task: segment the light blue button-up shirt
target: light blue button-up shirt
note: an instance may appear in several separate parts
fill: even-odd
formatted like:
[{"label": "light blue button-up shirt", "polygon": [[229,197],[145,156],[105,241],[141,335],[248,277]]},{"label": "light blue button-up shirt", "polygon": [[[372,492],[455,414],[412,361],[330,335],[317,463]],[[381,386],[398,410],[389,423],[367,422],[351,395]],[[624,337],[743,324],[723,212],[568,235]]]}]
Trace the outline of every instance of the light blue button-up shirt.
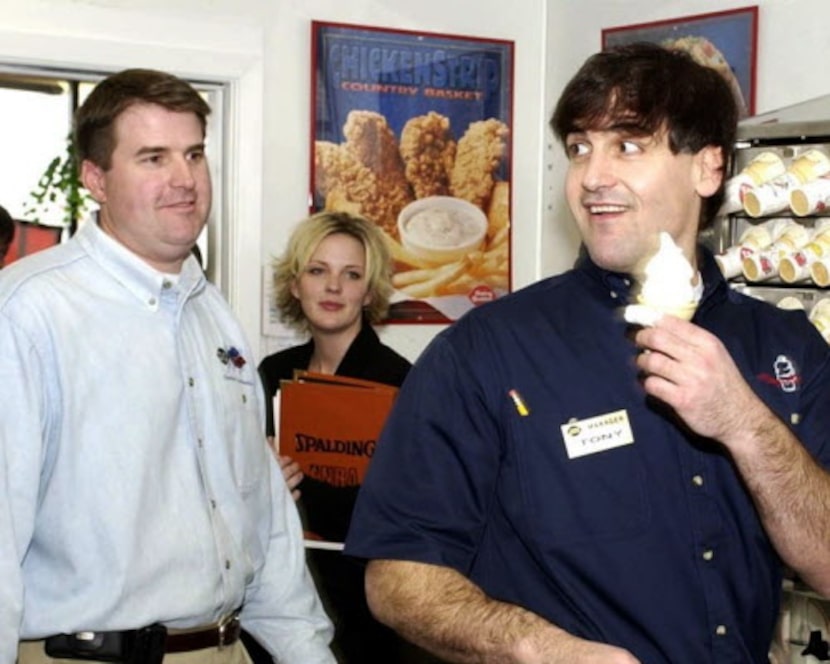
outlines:
[{"label": "light blue button-up shirt", "polygon": [[305,567],[301,529],[295,508],[264,439],[261,389],[253,356],[241,328],[218,289],[206,281],[195,259],[187,259],[179,276],[160,274],[99,229],[95,222],[87,222],[71,241],[16,263],[0,273],[0,567],[0,664],[14,664],[18,639],[38,639],[60,632],[131,629],[156,622],[179,628],[209,623],[243,604],[242,624],[283,663],[307,664],[335,662],[328,648],[332,631]]}]

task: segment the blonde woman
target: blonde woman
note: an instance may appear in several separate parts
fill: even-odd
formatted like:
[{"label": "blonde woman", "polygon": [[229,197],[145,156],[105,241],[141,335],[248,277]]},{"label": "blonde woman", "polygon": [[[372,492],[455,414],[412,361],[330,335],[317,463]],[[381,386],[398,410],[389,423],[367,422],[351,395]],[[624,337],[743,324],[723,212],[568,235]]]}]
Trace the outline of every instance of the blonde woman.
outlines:
[{"label": "blonde woman", "polygon": [[[299,223],[290,237],[287,248],[275,265],[274,288],[276,304],[283,322],[310,336],[307,343],[284,350],[265,358],[259,367],[269,398],[278,392],[280,379],[290,379],[294,370],[299,369],[371,380],[397,386],[402,383],[410,367],[408,360],[381,343],[371,326],[380,322],[386,314],[391,293],[391,259],[381,232],[374,224],[361,217],[342,212],[320,212]],[[268,436],[274,435],[273,414],[269,413]]]},{"label": "blonde woman", "polygon": [[[286,249],[275,265],[274,287],[276,302],[282,321],[310,335],[307,342],[264,358],[259,367],[267,398],[267,435],[276,435],[271,404],[282,379],[290,379],[296,369],[353,377],[401,386],[411,363],[381,342],[371,325],[381,322],[387,312],[391,291],[391,261],[385,241],[377,226],[363,218],[343,212],[320,212],[300,222],[291,235]],[[308,562],[320,593],[337,630],[332,648],[340,661],[354,664],[435,661],[406,643],[370,615],[363,590],[363,564],[336,551],[308,549]],[[302,475],[297,464],[287,456],[279,456],[280,465],[309,528],[330,541],[344,541],[358,487],[336,488]]]}]

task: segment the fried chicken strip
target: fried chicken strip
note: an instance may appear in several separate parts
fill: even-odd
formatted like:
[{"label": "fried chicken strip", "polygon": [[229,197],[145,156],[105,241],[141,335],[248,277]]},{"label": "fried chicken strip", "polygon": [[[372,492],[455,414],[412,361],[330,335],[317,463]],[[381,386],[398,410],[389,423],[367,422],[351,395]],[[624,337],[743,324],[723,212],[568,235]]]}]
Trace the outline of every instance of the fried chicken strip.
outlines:
[{"label": "fried chicken strip", "polygon": [[[397,140],[385,117],[373,111],[353,110],[348,114],[343,130],[346,141],[342,145],[347,160],[341,163],[341,172],[337,175],[335,188],[337,192],[336,200],[359,203],[362,214],[377,223],[393,237],[397,237],[397,217],[401,209],[413,199],[412,191],[406,179]],[[355,168],[355,162],[365,169]]]},{"label": "fried chicken strip", "polygon": [[397,238],[397,218],[399,211],[412,199],[407,187],[402,193],[400,189],[392,189],[375,173],[360,161],[346,146],[318,140],[315,144],[315,189],[324,199],[326,209],[360,214],[380,225],[391,236]]},{"label": "fried chicken strip", "polygon": [[405,166],[405,176],[412,187],[416,198],[438,195],[449,195],[450,174],[456,154],[456,144],[451,132],[449,118],[431,110],[428,114],[411,118],[406,124],[401,132],[400,153]]},{"label": "fried chicken strip", "polygon": [[506,124],[494,118],[470,123],[465,133],[458,142],[455,160],[450,179],[450,190],[452,195],[467,200],[483,209],[487,209],[495,180],[495,174],[506,152],[506,141],[509,130]]}]

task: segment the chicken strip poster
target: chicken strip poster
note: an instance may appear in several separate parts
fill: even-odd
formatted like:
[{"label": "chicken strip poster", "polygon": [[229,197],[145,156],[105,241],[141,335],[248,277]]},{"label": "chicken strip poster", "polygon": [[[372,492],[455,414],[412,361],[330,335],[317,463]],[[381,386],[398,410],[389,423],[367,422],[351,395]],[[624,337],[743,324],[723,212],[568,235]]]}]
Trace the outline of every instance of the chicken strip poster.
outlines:
[{"label": "chicken strip poster", "polygon": [[317,22],[312,22],[312,93],[311,210],[346,211],[364,216],[381,227],[393,257],[393,293],[388,322],[413,323],[446,323],[457,319],[468,310],[502,296],[510,290],[510,235],[513,42]]}]

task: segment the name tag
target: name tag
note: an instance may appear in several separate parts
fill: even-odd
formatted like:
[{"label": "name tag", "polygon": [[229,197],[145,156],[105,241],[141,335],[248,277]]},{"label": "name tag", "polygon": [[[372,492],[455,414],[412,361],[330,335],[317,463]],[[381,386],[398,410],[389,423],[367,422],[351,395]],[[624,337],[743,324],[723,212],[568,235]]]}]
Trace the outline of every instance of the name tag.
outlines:
[{"label": "name tag", "polygon": [[569,458],[573,459],[634,443],[627,412],[625,409],[582,420],[573,419],[560,427]]}]

